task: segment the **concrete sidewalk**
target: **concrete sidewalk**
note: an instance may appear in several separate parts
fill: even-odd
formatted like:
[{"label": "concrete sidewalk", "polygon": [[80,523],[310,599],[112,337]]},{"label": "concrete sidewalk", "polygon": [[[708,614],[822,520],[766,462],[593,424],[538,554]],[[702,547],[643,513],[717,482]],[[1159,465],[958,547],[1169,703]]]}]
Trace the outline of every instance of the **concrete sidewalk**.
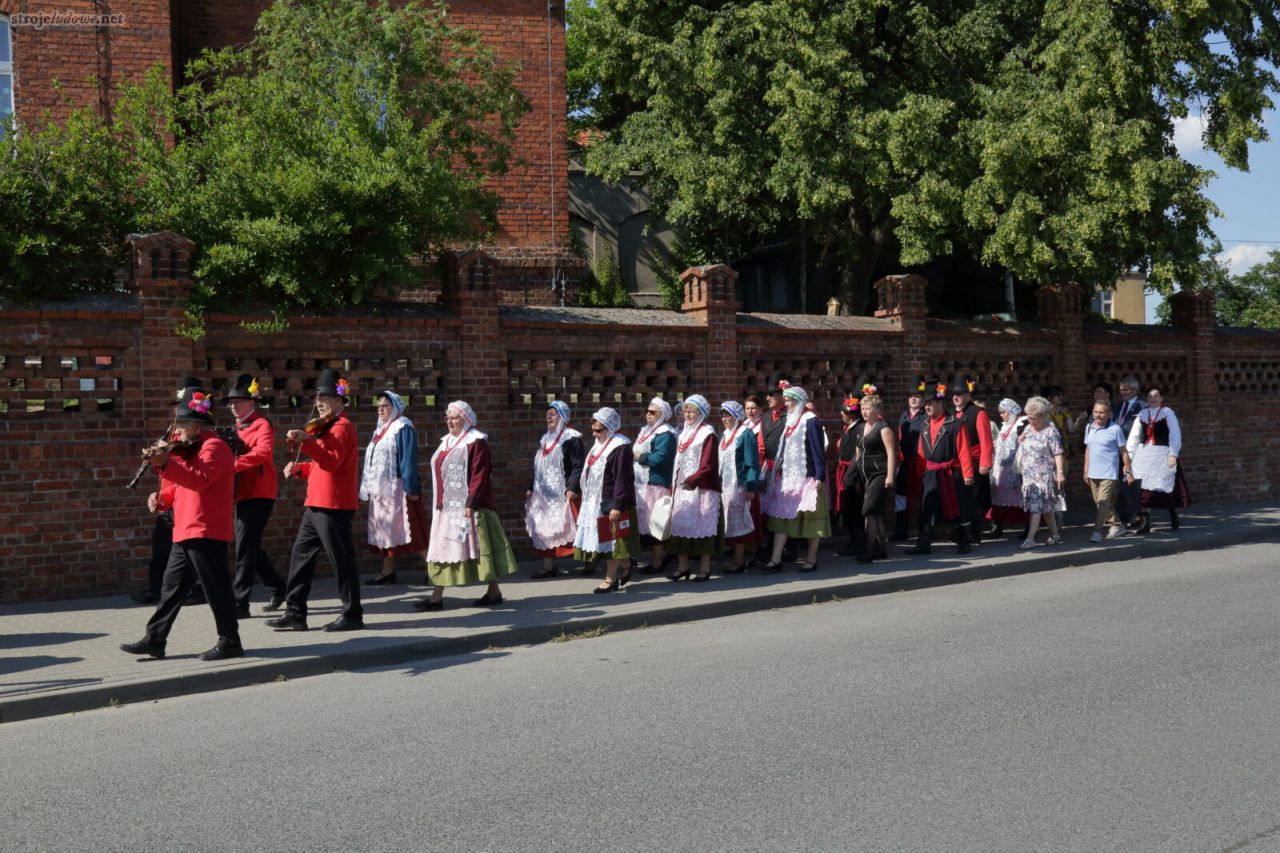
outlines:
[{"label": "concrete sidewalk", "polygon": [[710,584],[672,583],[660,576],[637,578],[623,591],[602,596],[590,593],[599,580],[571,574],[538,582],[520,576],[503,584],[505,604],[492,610],[469,607],[483,587],[448,590],[446,611],[422,614],[409,609],[408,599],[427,592],[424,586],[364,587],[366,631],[330,635],[318,629],[338,613],[334,581],[317,582],[312,594],[311,631],[276,633],[263,624],[261,591],[253,607],[254,617],[240,623],[246,658],[207,664],[195,657],[217,639],[208,607],[184,608],[170,637],[165,661],[141,660],[120,651],[117,645],[140,638],[151,610],[119,597],[0,607],[0,723],[361,667],[481,651],[492,647],[531,644],[600,627],[611,631],[916,588],[946,585],[996,577],[1264,541],[1280,542],[1280,503],[1196,507],[1182,515],[1182,529],[1170,533],[1163,512],[1153,535],[1121,538],[1099,545],[1088,544],[1089,527],[1069,528],[1064,545],[1019,553],[1016,539],[985,543],[968,556],[958,556],[950,543],[937,544],[931,557],[905,557],[905,546],[891,546],[892,559],[867,566],[833,555],[837,542],[824,544],[817,573],[801,576],[791,566],[781,575],[714,576]]}]

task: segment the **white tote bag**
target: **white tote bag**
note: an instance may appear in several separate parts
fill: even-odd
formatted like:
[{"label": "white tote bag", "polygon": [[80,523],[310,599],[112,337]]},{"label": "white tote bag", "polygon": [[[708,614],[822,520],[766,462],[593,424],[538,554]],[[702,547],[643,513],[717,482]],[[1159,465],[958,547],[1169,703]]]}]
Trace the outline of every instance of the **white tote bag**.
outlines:
[{"label": "white tote bag", "polygon": [[649,513],[649,535],[660,542],[668,539],[670,535],[673,504],[673,496],[669,494],[657,500]]}]

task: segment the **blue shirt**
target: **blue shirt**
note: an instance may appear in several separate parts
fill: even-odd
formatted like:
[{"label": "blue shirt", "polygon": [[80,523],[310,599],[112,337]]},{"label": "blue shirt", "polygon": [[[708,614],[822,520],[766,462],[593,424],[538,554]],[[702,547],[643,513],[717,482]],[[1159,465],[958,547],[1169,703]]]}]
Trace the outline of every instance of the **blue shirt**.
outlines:
[{"label": "blue shirt", "polygon": [[1118,478],[1120,470],[1120,449],[1126,446],[1126,437],[1121,427],[1112,421],[1100,429],[1091,421],[1086,428],[1084,443],[1088,452],[1088,469],[1086,475],[1091,479],[1113,480]]}]

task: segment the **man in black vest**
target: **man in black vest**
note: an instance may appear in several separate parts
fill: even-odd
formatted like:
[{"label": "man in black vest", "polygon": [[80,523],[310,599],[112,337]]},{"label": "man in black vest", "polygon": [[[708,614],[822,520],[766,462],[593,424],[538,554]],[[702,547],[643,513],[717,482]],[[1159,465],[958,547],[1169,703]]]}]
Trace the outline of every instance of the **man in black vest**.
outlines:
[{"label": "man in black vest", "polygon": [[934,524],[941,521],[956,522],[958,553],[970,552],[970,524],[964,520],[959,499],[960,490],[972,487],[974,470],[966,431],[957,418],[947,413],[947,385],[934,380],[926,384],[929,389],[926,405],[927,422],[920,434],[917,455],[918,463],[923,469],[923,487],[920,522],[920,533],[916,546],[909,552],[913,554],[930,554]]},{"label": "man in black vest", "polygon": [[[1131,434],[1133,426],[1139,415],[1147,407],[1140,394],[1141,388],[1139,380],[1134,375],[1129,375],[1120,382],[1120,403],[1114,408],[1115,414],[1114,420],[1122,429],[1126,438]],[[1126,483],[1122,477],[1117,488],[1116,513],[1124,524],[1129,525],[1139,519],[1141,507],[1141,483]]]}]

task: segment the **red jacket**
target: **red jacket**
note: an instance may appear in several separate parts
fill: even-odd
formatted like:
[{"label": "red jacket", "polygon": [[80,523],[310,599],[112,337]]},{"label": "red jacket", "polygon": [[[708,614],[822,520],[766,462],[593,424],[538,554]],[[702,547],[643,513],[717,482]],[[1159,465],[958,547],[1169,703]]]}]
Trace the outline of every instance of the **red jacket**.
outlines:
[{"label": "red jacket", "polygon": [[248,499],[276,499],[278,489],[277,476],[274,463],[274,428],[266,417],[254,411],[246,420],[236,425],[237,433],[246,448],[235,460],[236,483],[235,498],[237,502]]},{"label": "red jacket", "polygon": [[178,542],[194,539],[209,539],[229,542],[234,540],[234,456],[226,443],[214,433],[208,432],[201,437],[198,448],[185,459],[172,454],[163,469],[164,479],[175,486],[173,493],[174,526],[173,541]]},{"label": "red jacket", "polygon": [[322,436],[306,439],[300,450],[315,461],[299,463],[294,470],[295,476],[308,480],[305,506],[324,509],[355,510],[358,505],[358,487],[359,469],[357,457],[357,436],[355,427],[343,412]]}]

